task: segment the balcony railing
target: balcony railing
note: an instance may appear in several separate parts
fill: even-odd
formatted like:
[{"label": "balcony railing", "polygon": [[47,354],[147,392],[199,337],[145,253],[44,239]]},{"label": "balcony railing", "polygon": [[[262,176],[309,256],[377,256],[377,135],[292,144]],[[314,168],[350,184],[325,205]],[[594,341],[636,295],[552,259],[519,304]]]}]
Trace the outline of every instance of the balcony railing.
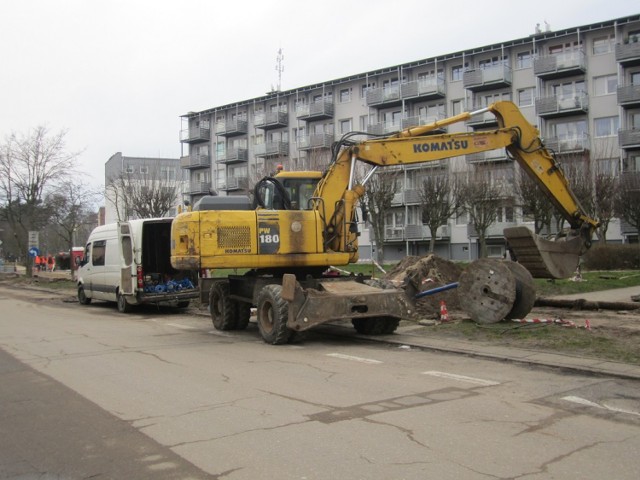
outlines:
[{"label": "balcony railing", "polygon": [[463,84],[464,88],[474,91],[480,91],[499,88],[509,87],[512,83],[512,69],[507,65],[498,65],[490,67],[466,70],[463,75]]},{"label": "balcony railing", "polygon": [[617,100],[618,104],[624,107],[636,107],[640,105],[640,85],[627,85],[625,86],[619,86],[617,90]]},{"label": "balcony railing", "polygon": [[626,130],[620,130],[618,133],[619,146],[624,149],[640,149],[640,129],[628,129]]},{"label": "balcony railing", "polygon": [[231,177],[226,179],[226,181],[220,182],[218,185],[220,190],[227,191],[231,191],[242,190],[247,189],[248,183],[248,177]]},{"label": "balcony railing", "polygon": [[573,95],[556,95],[538,98],[535,102],[536,114],[544,118],[561,117],[561,116],[581,114],[587,113],[589,108],[589,98],[587,94],[582,92],[577,92]]},{"label": "balcony railing", "polygon": [[392,200],[392,205],[396,206],[398,205],[417,204],[421,203],[420,191],[416,189],[403,189],[395,194]]},{"label": "balcony railing", "polygon": [[615,47],[615,60],[625,66],[631,66],[640,65],[640,36],[635,35],[627,39],[626,43],[617,44]]},{"label": "balcony railing", "polygon": [[[474,115],[467,121],[467,125],[474,127],[483,127],[493,125],[497,125],[497,119],[496,115],[491,112],[483,112],[485,113]],[[474,105],[471,110],[474,111],[482,109],[487,107],[487,105]]]},{"label": "balcony railing", "polygon": [[248,159],[248,150],[245,148],[230,148],[223,152],[218,152],[216,158],[216,163],[227,164],[237,163],[242,162],[246,162]]},{"label": "balcony railing", "polygon": [[[447,117],[442,112],[441,114],[410,116],[401,119],[401,126],[404,130],[406,128],[420,126],[433,123],[442,120]],[[447,128],[439,128],[441,129],[434,130],[434,132],[442,132]]]},{"label": "balcony railing", "polygon": [[189,187],[189,194],[193,195],[206,194],[210,193],[211,186],[209,182],[190,182]]},{"label": "balcony railing", "polygon": [[264,157],[281,156],[285,156],[289,154],[289,142],[277,141],[275,142],[268,142],[260,144],[255,145],[254,153],[256,157]]},{"label": "balcony railing", "polygon": [[[405,240],[427,240],[431,238],[431,232],[428,226],[424,225],[405,225]],[[450,237],[449,231],[449,227],[446,225],[441,225],[436,231],[436,239],[441,239]]]},{"label": "balcony railing", "polygon": [[200,126],[198,127],[192,127],[185,129],[181,130],[180,135],[180,139],[181,143],[198,143],[205,142],[210,140],[210,126]]},{"label": "balcony railing", "polygon": [[297,143],[298,149],[303,150],[309,150],[317,148],[330,148],[333,142],[333,136],[328,134],[310,134],[312,135],[303,136],[299,137]]},{"label": "balcony railing", "polygon": [[334,108],[332,100],[325,99],[313,102],[309,104],[298,105],[296,109],[296,118],[304,120],[320,120],[333,118],[334,112]]},{"label": "balcony railing", "polygon": [[566,52],[545,56],[538,57],[534,59],[534,74],[539,77],[545,79],[550,79],[579,74],[586,72],[586,61],[584,51],[574,51],[572,52]]},{"label": "balcony railing", "polygon": [[418,100],[422,101],[443,98],[446,96],[446,84],[443,78],[438,77],[434,78],[422,79],[401,84],[400,93],[401,99],[408,100]]},{"label": "balcony railing", "polygon": [[211,159],[209,155],[205,154],[194,154],[181,157],[180,161],[181,163],[181,168],[191,169],[202,168],[206,168],[211,166]]},{"label": "balcony railing", "polygon": [[380,123],[369,125],[367,127],[367,133],[374,135],[387,135],[402,130],[402,126],[400,122],[380,122]]},{"label": "balcony railing", "polygon": [[583,134],[570,137],[565,136],[561,137],[556,137],[546,138],[544,143],[547,148],[558,154],[564,154],[582,152],[589,150],[590,146],[589,137],[587,134]]},{"label": "balcony railing", "polygon": [[264,112],[256,113],[254,117],[254,123],[256,127],[265,130],[287,127],[288,123],[288,113],[284,111],[275,111],[273,112]]},{"label": "balcony railing", "polygon": [[247,134],[247,120],[241,119],[235,119],[233,120],[217,122],[215,125],[215,132],[217,135],[231,137],[229,136],[233,136]]}]

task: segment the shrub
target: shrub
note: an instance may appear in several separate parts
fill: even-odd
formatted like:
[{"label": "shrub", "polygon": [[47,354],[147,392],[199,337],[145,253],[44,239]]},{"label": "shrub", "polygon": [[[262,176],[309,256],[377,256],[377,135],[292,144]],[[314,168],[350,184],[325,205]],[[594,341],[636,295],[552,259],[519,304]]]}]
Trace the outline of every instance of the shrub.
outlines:
[{"label": "shrub", "polygon": [[590,249],[582,259],[582,266],[589,270],[633,270],[640,269],[640,245],[636,244],[605,244],[601,245],[597,244]]}]

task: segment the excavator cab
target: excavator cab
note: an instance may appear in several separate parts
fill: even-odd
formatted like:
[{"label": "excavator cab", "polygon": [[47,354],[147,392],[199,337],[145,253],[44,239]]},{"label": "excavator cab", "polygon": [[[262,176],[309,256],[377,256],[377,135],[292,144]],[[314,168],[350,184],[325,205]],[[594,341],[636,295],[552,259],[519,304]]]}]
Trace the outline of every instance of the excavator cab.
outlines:
[{"label": "excavator cab", "polygon": [[282,210],[310,210],[312,207],[311,200],[321,176],[321,172],[315,171],[295,171],[289,172],[281,171],[273,177],[265,177],[258,182],[254,190],[254,197],[256,206],[267,209]]}]

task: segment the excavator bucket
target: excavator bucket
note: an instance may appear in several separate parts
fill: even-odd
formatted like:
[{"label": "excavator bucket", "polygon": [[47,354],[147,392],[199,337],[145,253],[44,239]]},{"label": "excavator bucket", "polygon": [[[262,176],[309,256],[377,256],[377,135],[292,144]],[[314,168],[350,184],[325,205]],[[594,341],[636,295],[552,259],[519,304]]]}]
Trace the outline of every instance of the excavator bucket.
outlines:
[{"label": "excavator bucket", "polygon": [[580,237],[568,237],[555,240],[549,240],[535,234],[529,229],[523,226],[504,228],[504,235],[512,252],[515,256],[515,260],[526,268],[534,278],[568,278],[574,274],[578,266],[580,256],[584,250],[584,240]]}]

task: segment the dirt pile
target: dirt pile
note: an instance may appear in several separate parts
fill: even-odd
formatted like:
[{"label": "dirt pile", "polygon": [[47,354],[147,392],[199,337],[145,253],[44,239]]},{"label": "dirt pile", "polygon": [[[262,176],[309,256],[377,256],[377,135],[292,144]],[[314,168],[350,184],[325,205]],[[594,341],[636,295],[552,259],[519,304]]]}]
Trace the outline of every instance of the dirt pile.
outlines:
[{"label": "dirt pile", "polygon": [[[410,297],[420,292],[443,286],[458,281],[463,268],[453,262],[444,259],[434,254],[430,254],[423,257],[407,256],[385,275],[384,279],[397,287],[403,287]],[[416,300],[416,318],[439,318],[441,300],[445,301],[448,310],[455,310],[461,308],[456,288],[431,295],[424,296]]]}]

